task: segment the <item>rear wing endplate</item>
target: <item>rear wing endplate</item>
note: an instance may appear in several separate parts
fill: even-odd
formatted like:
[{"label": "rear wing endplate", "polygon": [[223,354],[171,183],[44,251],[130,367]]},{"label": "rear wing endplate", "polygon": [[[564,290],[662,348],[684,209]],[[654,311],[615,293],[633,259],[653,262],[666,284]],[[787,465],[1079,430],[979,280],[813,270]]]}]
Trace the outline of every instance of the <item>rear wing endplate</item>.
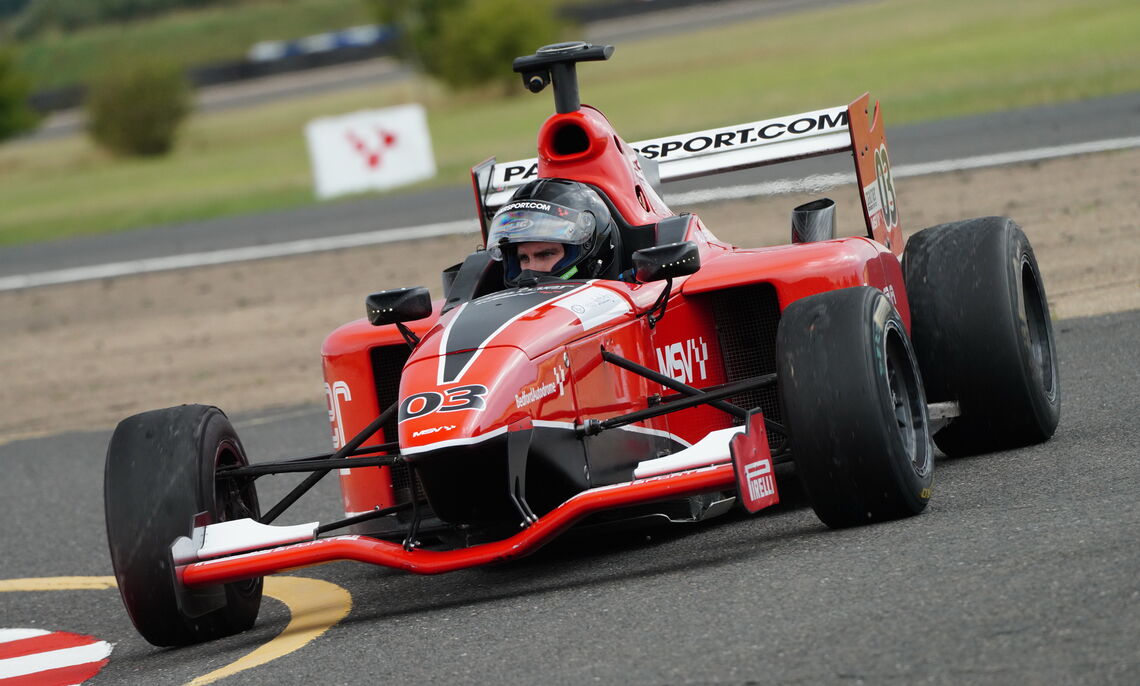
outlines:
[{"label": "rear wing endplate", "polygon": [[[635,142],[629,145],[637,151],[643,169],[648,177],[657,176],[662,183],[842,152],[851,152],[854,157],[868,235],[900,255],[902,244],[886,142],[876,101],[873,114],[869,110],[869,95],[865,94],[848,105],[725,127]],[[471,170],[481,224],[485,224],[496,209],[506,203],[515,189],[538,177],[538,160],[534,158],[498,164],[492,157]]]}]

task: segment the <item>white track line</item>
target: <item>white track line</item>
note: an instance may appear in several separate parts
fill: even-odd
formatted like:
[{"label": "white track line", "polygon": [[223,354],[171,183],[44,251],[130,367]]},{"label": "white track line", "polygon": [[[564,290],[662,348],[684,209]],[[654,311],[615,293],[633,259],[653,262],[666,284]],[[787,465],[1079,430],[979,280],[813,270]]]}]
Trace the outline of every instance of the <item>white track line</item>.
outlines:
[{"label": "white track line", "polygon": [[[294,255],[456,234],[475,233],[478,229],[475,219],[469,219],[330,237],[301,240],[283,243],[120,262],[37,273],[0,277],[0,291],[14,290],[95,279]],[[895,177],[901,178],[1036,161],[1068,156],[1140,147],[1140,136],[1136,136],[931,162],[897,166],[892,170]],[[671,194],[665,196],[670,204],[688,205],[794,192],[818,192],[854,180],[852,173],[839,173]]]},{"label": "white track line", "polygon": [[470,219],[344,235],[206,252],[190,253],[165,257],[135,260],[6,277],[0,278],[0,291],[34,287],[184,268],[223,264],[242,261],[298,255],[354,247],[441,236],[477,232],[479,227],[474,219]]},{"label": "white track line", "polygon": [[[896,178],[902,178],[1045,160],[1062,157],[1140,147],[1140,136],[1112,139],[1010,152],[907,165],[892,166],[892,175]],[[783,179],[755,184],[734,186],[667,195],[668,202],[680,205],[702,203],[797,192],[817,192],[855,181],[854,172],[820,175],[813,175],[798,179]]]}]

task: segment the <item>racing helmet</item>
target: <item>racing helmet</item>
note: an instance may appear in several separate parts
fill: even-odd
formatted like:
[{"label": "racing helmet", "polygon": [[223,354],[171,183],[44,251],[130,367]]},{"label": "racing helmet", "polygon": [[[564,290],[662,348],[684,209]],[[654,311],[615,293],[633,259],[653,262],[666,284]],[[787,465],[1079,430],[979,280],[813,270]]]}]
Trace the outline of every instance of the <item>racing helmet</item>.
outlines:
[{"label": "racing helmet", "polygon": [[532,242],[549,242],[562,244],[564,254],[548,274],[563,279],[617,278],[619,267],[616,257],[619,237],[610,211],[596,190],[582,183],[561,179],[539,179],[520,187],[508,202],[496,212],[489,225],[487,247],[491,257],[504,263],[504,279],[508,286],[516,286],[524,271],[519,264],[518,244]]}]

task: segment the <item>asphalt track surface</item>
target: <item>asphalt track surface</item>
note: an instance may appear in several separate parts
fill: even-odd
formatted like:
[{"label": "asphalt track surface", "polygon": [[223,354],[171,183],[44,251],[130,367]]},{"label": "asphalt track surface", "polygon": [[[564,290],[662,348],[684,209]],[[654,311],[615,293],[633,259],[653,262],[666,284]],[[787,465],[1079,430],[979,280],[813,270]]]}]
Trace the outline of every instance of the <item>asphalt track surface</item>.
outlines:
[{"label": "asphalt track surface", "polygon": [[[329,580],[352,594],[352,609],[346,619],[309,644],[260,666],[229,677],[221,683],[619,683],[961,683],[1140,684],[1140,577],[1137,430],[1140,311],[1057,323],[1063,399],[1062,421],[1053,440],[1043,445],[967,459],[942,459],[937,463],[934,496],[927,512],[914,519],[831,532],[818,521],[789,478],[781,479],[782,505],[753,518],[737,514],[693,527],[556,542],[533,557],[508,564],[424,578],[345,561],[294,572],[292,576]],[[0,446],[0,519],[5,527],[0,579],[111,575],[102,519],[101,475],[109,431],[59,435]],[[226,665],[273,639],[290,619],[284,605],[267,598],[254,630],[203,646],[171,650],[152,648],[133,631],[114,589],[0,592],[0,626],[76,631],[114,643],[110,664],[91,683],[183,684]],[[238,416],[235,421],[251,454],[258,460],[325,449],[327,422],[324,407],[302,407],[268,416]],[[336,515],[336,486],[329,481],[304,498],[284,524]]]},{"label": "asphalt track surface", "polygon": [[[1140,311],[1057,322],[1063,410],[1056,438],[1043,445],[976,458],[939,460],[931,508],[918,518],[851,530],[829,532],[815,517],[784,473],[781,507],[754,518],[736,514],[703,525],[589,539],[561,540],[526,561],[421,578],[355,563],[333,563],[289,575],[333,582],[352,595],[349,616],[306,645],[221,681],[228,684],[299,683],[698,683],[1140,683],[1140,526],[1137,412],[1140,377]],[[224,667],[276,638],[291,618],[285,604],[267,597],[255,629],[211,644],[175,650],[154,649],[134,632],[114,589],[7,591],[4,580],[110,576],[102,512],[102,468],[110,430],[59,435],[0,445],[0,521],[5,526],[0,568],[0,625],[86,633],[115,644],[109,665],[91,683],[182,684]],[[0,276],[118,260],[453,220],[470,214],[468,188],[336,203],[294,212],[230,219],[0,251]],[[1140,134],[1140,94],[890,130],[895,165],[964,156]],[[255,461],[327,450],[327,416],[322,406],[235,417],[242,438]],[[336,518],[340,499],[332,476],[301,501],[282,524]],[[261,486],[266,502],[297,479]],[[717,183],[752,183],[765,178],[751,173]],[[812,160],[802,173],[830,171]]]},{"label": "asphalt track surface", "polygon": [[[352,611],[318,638],[225,679],[223,683],[437,683],[978,683],[1140,684],[1140,577],[1137,446],[1140,311],[1057,323],[1064,410],[1056,438],[1043,445],[977,458],[939,461],[932,507],[918,518],[847,531],[827,531],[797,495],[793,479],[782,479],[783,505],[757,517],[734,515],[695,527],[558,542],[525,561],[433,577],[418,577],[352,563],[333,563],[289,575],[331,581],[351,595]],[[17,590],[10,580],[110,576],[102,513],[102,469],[109,430],[0,444],[0,520],[5,528],[0,566],[0,628],[35,628],[86,633],[116,645],[109,664],[91,683],[181,684],[228,666],[252,651],[271,645],[291,619],[286,604],[267,597],[256,628],[237,637],[179,650],[153,649],[133,631],[115,589],[100,584],[84,590]],[[1136,135],[1140,97],[1130,96],[910,128],[891,138],[902,164],[1042,145]],[[389,197],[330,205],[294,213],[203,223],[197,240],[272,240],[333,214],[348,224],[391,214],[377,209],[399,207],[394,225],[413,224],[423,211],[462,212],[469,201],[464,188],[451,206]],[[255,461],[326,450],[325,408],[307,406],[236,418],[239,431]],[[303,500],[284,523],[334,519],[340,499],[331,478]],[[125,245],[160,253],[187,249],[169,236],[187,230],[170,227],[136,232]],[[88,251],[80,241],[45,249],[45,260]],[[287,479],[261,487],[266,502],[287,488]],[[6,270],[13,252],[0,253]],[[320,612],[297,611],[301,621]]]}]

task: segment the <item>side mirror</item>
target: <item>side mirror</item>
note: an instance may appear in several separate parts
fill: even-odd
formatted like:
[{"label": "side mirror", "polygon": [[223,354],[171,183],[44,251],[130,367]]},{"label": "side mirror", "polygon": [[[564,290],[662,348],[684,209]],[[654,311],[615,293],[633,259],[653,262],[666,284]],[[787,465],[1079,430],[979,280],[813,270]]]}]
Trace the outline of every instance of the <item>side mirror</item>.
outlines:
[{"label": "side mirror", "polygon": [[371,324],[376,326],[418,320],[429,316],[432,311],[432,303],[429,291],[426,287],[411,287],[383,291],[369,295],[366,299],[367,316]]},{"label": "side mirror", "polygon": [[637,281],[643,283],[675,278],[695,273],[700,269],[700,256],[696,243],[688,241],[647,248],[634,252],[632,258]]}]

